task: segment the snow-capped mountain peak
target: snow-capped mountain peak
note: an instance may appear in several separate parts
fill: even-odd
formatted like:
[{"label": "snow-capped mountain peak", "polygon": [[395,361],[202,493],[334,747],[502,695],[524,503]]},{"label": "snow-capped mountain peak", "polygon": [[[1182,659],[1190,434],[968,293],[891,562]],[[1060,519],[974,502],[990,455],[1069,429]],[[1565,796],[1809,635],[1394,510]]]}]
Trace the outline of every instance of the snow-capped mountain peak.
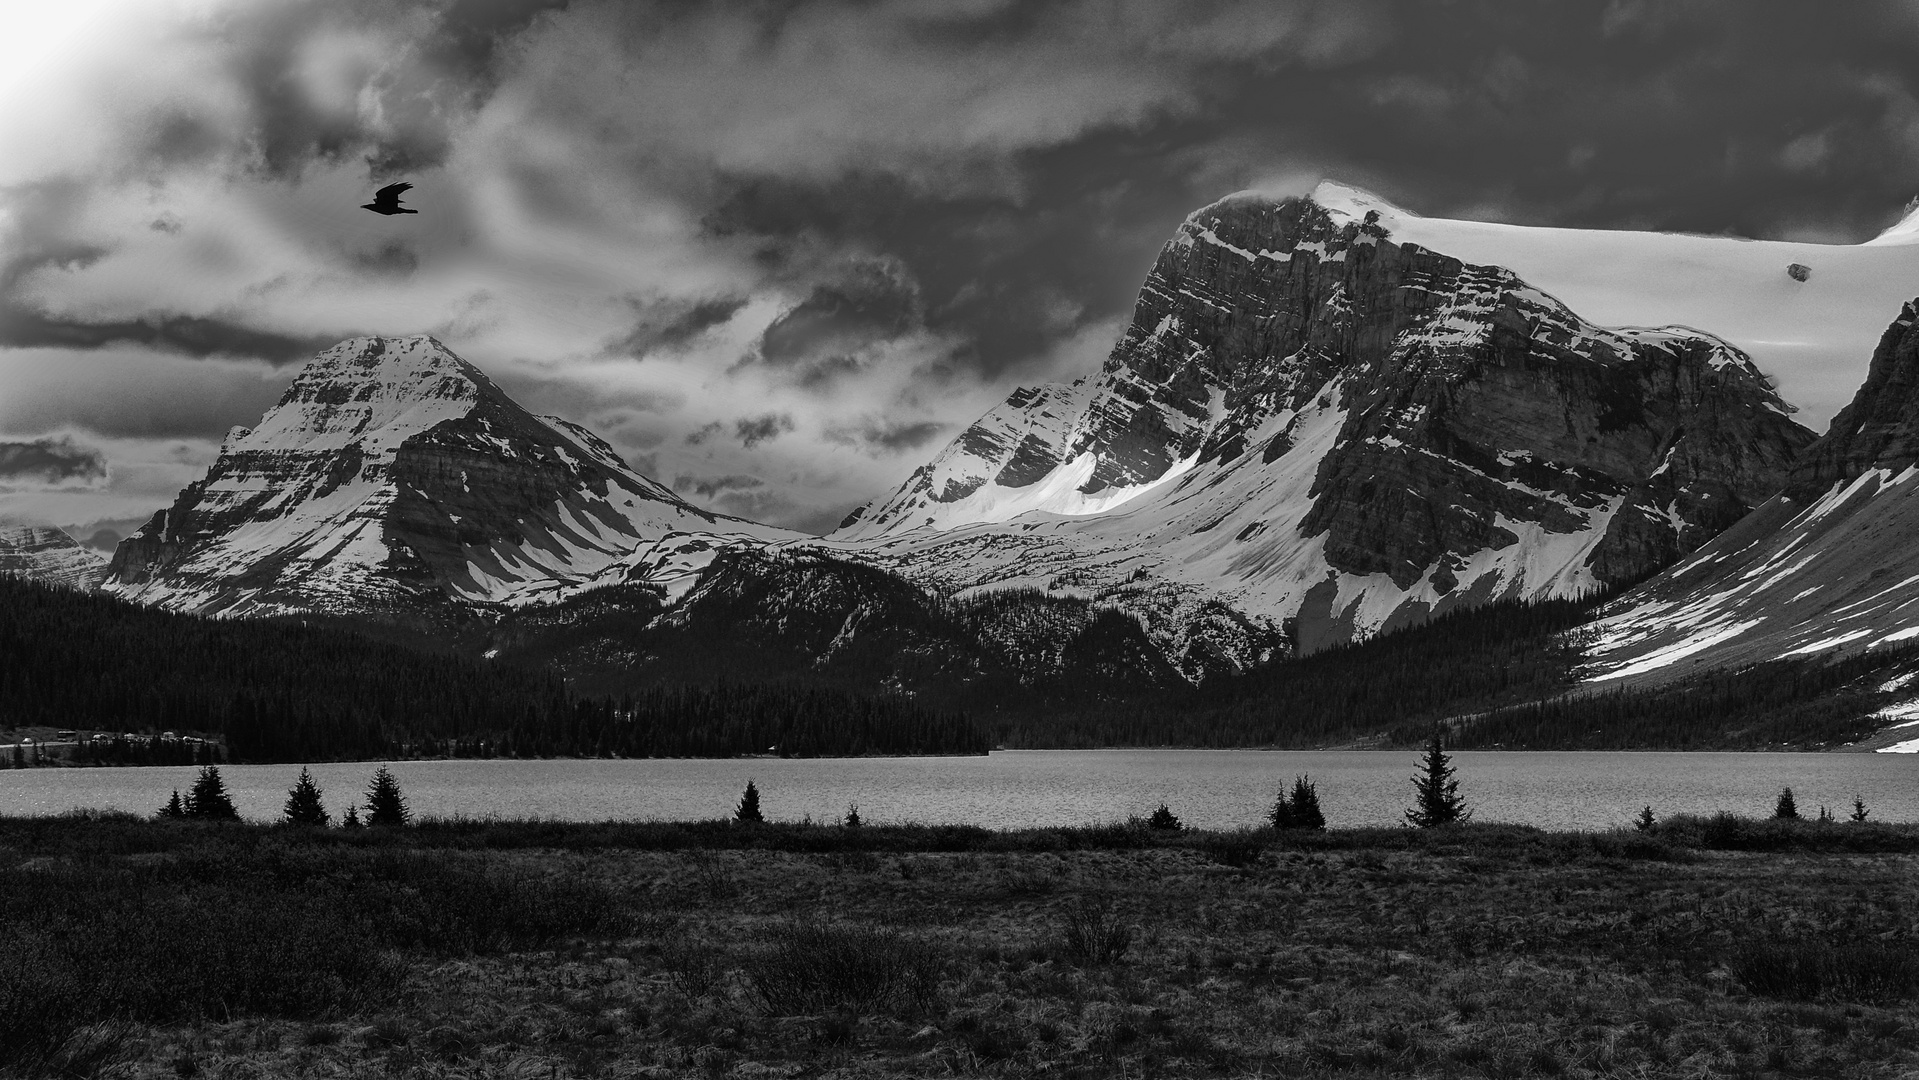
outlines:
[{"label": "snow-capped mountain peak", "polygon": [[106,572],[107,561],[97,552],[82,545],[61,529],[47,526],[0,526],[0,575],[9,575],[88,592],[95,588]]},{"label": "snow-capped mountain peak", "polygon": [[793,533],[703,511],[628,467],[609,445],[576,424],[528,414],[482,372],[429,336],[352,338],[314,356],[257,426],[232,431],[212,468],[117,550],[105,589],[134,599],[181,610],[260,616],[300,612],[458,623],[473,605],[511,603],[589,578],[671,532],[711,532],[765,540],[789,539]]},{"label": "snow-capped mountain peak", "polygon": [[1301,648],[1349,639],[1450,607],[1499,597],[1565,595],[1647,574],[1693,548],[1780,488],[1795,452],[1811,439],[1749,358],[1725,340],[1681,326],[1607,330],[1505,267],[1474,264],[1394,236],[1388,224],[1408,217],[1357,189],[1321,185],[1328,202],[1240,193],[1197,211],[1180,224],[1141,290],[1133,320],[1099,372],[1070,384],[1019,390],[953,441],[894,494],[855,516],[829,539],[948,593],[1018,585],[1074,592],[1131,607],[1170,635],[1201,604],[1219,602],[1270,625],[1289,623]]}]

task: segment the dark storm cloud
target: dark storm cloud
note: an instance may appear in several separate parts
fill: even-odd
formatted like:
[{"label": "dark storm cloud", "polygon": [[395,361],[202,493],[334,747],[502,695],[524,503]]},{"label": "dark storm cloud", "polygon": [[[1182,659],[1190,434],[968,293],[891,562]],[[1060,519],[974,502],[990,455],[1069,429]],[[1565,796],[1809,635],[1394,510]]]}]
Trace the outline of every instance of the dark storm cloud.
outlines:
[{"label": "dark storm cloud", "polygon": [[[226,45],[227,75],[244,96],[249,112],[244,140],[255,167],[268,176],[295,179],[309,162],[363,159],[375,180],[398,176],[443,163],[459,123],[498,86],[499,53],[543,12],[565,8],[565,0],[459,0],[436,12],[419,5],[397,5],[378,0],[289,0],[235,6],[197,31]],[[136,138],[149,158],[170,164],[201,160],[230,150],[232,134],[218,117],[177,103],[151,111]]]},{"label": "dark storm cloud", "polygon": [[809,296],[768,325],[760,341],[760,355],[771,364],[794,364],[824,356],[843,355],[872,343],[897,337],[918,325],[920,317],[917,288],[896,268],[872,262],[852,267],[843,280],[817,285]]},{"label": "dark storm cloud", "polygon": [[0,346],[93,349],[114,345],[135,344],[194,357],[221,355],[256,358],[278,365],[299,362],[353,334],[291,335],[243,326],[225,320],[183,315],[164,315],[144,319],[95,322],[54,317],[16,303],[0,303]]},{"label": "dark storm cloud", "polygon": [[[918,288],[929,329],[953,332],[962,343],[950,363],[994,379],[1034,364],[1078,326],[1127,313],[1155,253],[1184,214],[1233,190],[1282,178],[1329,176],[1368,186],[1418,212],[1488,217],[1524,223],[1858,241],[1888,225],[1919,186],[1919,5],[1906,4],[1808,5],[1782,2],[1630,3],[1578,0],[1558,5],[1394,5],[1375,23],[1366,48],[1329,49],[1304,60],[1283,46],[1259,54],[1219,54],[1189,83],[1196,104],[1118,124],[1092,125],[1075,137],[1009,154],[1019,182],[1011,192],[936,188],[904,173],[854,165],[833,175],[726,172],[705,222],[714,235],[765,237],[768,264],[822,236],[892,256]],[[792,312],[793,326],[768,330],[769,356],[782,354],[786,334],[807,346],[814,326],[832,329],[834,308],[823,303]],[[1003,11],[985,25],[956,20],[939,31],[959,50],[983,36],[1018,34],[1029,19]]]},{"label": "dark storm cloud", "polygon": [[748,450],[760,443],[777,437],[783,433],[793,431],[795,426],[792,416],[785,414],[768,413],[763,415],[737,420],[734,425],[735,436]]},{"label": "dark storm cloud", "polygon": [[951,426],[934,420],[914,422],[871,422],[854,427],[831,427],[825,433],[825,438],[837,444],[858,447],[869,453],[895,454],[924,447]]},{"label": "dark storm cloud", "polygon": [[167,313],[138,319],[90,320],[64,317],[44,312],[22,294],[23,288],[38,271],[81,271],[111,254],[110,248],[65,236],[87,202],[87,191],[79,184],[60,182],[2,192],[17,210],[3,239],[13,253],[0,264],[0,347],[52,347],[87,349],[131,343],[191,356],[232,355],[260,358],[276,364],[299,361],[351,334],[295,335],[242,325],[228,320]]},{"label": "dark storm cloud", "polygon": [[677,491],[690,491],[703,498],[711,498],[724,492],[759,489],[765,487],[765,481],[754,475],[736,474],[713,477],[701,477],[690,475],[681,475],[674,477],[673,486]]},{"label": "dark storm cloud", "polygon": [[56,350],[0,351],[0,430],[32,436],[72,428],[113,439],[184,439],[217,442],[234,424],[252,425],[281,396],[291,373],[253,361],[187,358],[128,350],[107,349],[78,353]]},{"label": "dark storm cloud", "polygon": [[688,445],[699,445],[723,431],[723,426],[718,420],[707,424],[686,435],[683,441]]},{"label": "dark storm cloud", "polygon": [[708,331],[727,322],[749,301],[747,297],[721,297],[695,300],[665,299],[651,301],[629,300],[638,317],[631,330],[606,344],[606,355],[640,357],[657,349],[676,349],[686,345]]},{"label": "dark storm cloud", "polygon": [[107,462],[100,450],[77,443],[68,436],[21,442],[0,441],[0,486],[96,486],[107,479]]}]

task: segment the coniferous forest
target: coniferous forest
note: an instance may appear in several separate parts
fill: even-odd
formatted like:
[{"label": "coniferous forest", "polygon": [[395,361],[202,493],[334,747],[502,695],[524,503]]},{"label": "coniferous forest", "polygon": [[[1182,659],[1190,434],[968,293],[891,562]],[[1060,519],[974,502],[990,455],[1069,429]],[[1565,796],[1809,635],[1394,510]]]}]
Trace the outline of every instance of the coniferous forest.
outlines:
[{"label": "coniferous forest", "polygon": [[1145,697],[1117,707],[1022,717],[1002,725],[1004,742],[1022,746],[1076,746],[1147,745],[1317,747],[1377,743],[1390,736],[1396,745],[1422,743],[1436,719],[1554,695],[1573,684],[1582,656],[1578,641],[1566,634],[1586,619],[1597,599],[1497,603],[1441,616],[1432,622],[1204,683],[1195,690]]},{"label": "coniferous forest", "polygon": [[575,696],[554,675],[462,657],[406,650],[345,631],[266,622],[230,622],[162,612],[0,576],[0,715],[10,727],[39,726],[110,732],[199,732],[224,736],[227,760],[262,762],[388,758],[403,756],[723,756],[775,753],[789,756],[984,753],[987,736],[958,713],[935,711],[898,696],[779,684],[665,687],[620,698]]},{"label": "coniferous forest", "polygon": [[[1667,687],[1613,690],[1526,703],[1467,718],[1453,725],[1452,745],[1462,748],[1523,747],[1534,749],[1608,750],[1656,746],[1674,749],[1816,749],[1859,742],[1885,723],[1871,716],[1894,695],[1885,688],[1889,675],[1909,671],[1919,659],[1919,647],[1901,646],[1838,658],[1802,657],[1773,660],[1737,669],[1714,669]],[[1394,733],[1400,741],[1416,737],[1414,725],[1406,725]]]},{"label": "coniferous forest", "polygon": [[[577,693],[547,668],[405,649],[339,628],[185,617],[11,579],[0,579],[0,715],[7,724],[129,733],[194,732],[220,737],[226,761],[279,762],[435,756],[810,756],[983,753],[994,744],[1011,747],[1185,746],[1234,747],[1411,746],[1444,721],[1457,748],[1568,749],[1809,749],[1852,743],[1871,735],[1887,677],[1919,665],[1919,646],[1842,659],[1799,658],[1698,675],[1672,686],[1594,692],[1580,688],[1581,626],[1598,600],[1491,604],[1365,641],[1186,687],[1155,679],[1076,695],[1013,693],[998,684],[908,696],[787,670],[773,683],[651,683],[594,695]],[[210,759],[214,747],[125,738],[86,745],[74,757],[84,763],[141,764]]]}]

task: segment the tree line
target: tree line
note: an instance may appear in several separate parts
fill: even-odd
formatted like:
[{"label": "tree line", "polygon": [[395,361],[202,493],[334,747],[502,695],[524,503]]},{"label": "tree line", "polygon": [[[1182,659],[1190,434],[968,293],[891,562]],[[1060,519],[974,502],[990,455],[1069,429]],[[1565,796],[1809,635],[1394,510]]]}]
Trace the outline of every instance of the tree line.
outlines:
[{"label": "tree line", "polygon": [[[1888,674],[1910,669],[1919,658],[1919,646],[1901,645],[1834,659],[1814,656],[1770,660],[1735,669],[1714,669],[1666,686],[1616,689],[1550,698],[1491,710],[1455,723],[1452,738],[1462,748],[1512,747],[1593,750],[1656,747],[1679,749],[1762,749],[1788,746],[1819,748],[1857,742],[1871,735],[1881,723],[1871,717],[1889,695],[1880,688]],[[1395,738],[1404,738],[1415,726],[1403,723],[1394,730]]]},{"label": "tree line", "polygon": [[1394,745],[1419,745],[1435,721],[1461,712],[1492,708],[1559,693],[1575,684],[1583,652],[1577,629],[1603,597],[1503,602],[1442,614],[1430,622],[1205,682],[1200,686],[1082,710],[1069,709],[1002,720],[999,734],[1005,745],[1068,747],[1179,745],[1214,747],[1257,746],[1312,748],[1382,739]]},{"label": "tree line", "polygon": [[[782,684],[663,687],[619,698],[577,696],[551,673],[458,656],[401,649],[348,631],[271,621],[224,621],[161,611],[0,576],[0,711],[15,727],[44,726],[124,733],[201,732],[223,736],[226,760],[259,762],[387,759],[406,756],[728,756],[775,753],[789,756],[984,753],[989,737],[958,712],[936,709],[900,695]],[[102,747],[103,762],[150,763],[141,755],[178,753],[128,739],[124,748]]]}]

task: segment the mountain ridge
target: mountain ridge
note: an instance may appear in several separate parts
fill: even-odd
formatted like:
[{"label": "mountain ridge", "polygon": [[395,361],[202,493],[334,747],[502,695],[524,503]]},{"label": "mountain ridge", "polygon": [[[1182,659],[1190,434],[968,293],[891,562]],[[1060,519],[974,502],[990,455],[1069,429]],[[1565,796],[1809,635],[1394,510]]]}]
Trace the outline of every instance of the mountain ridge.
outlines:
[{"label": "mountain ridge", "polygon": [[49,526],[0,526],[0,574],[10,575],[88,592],[96,589],[107,573],[108,560],[80,543],[63,530]]},{"label": "mountain ridge", "polygon": [[1597,328],[1510,272],[1395,242],[1374,217],[1333,214],[1308,199],[1270,200],[1240,193],[1193,212],[1161,253],[1128,327],[1100,372],[1072,383],[1020,389],[954,440],[894,493],[852,516],[826,542],[947,591],[1057,583],[1076,576],[1124,606],[1127,583],[1151,578],[1289,630],[1303,648],[1329,644],[1493,597],[1569,595],[1640,577],[1684,554],[1778,489],[1795,452],[1812,440],[1747,356],[1713,336],[1681,330]]},{"label": "mountain ridge", "polygon": [[1919,560],[1910,553],[1907,541],[1919,525],[1919,299],[1906,302],[1875,348],[1866,378],[1826,435],[1805,452],[1791,474],[1791,485],[1680,564],[1611,604],[1595,625],[1592,682],[1629,684],[1669,682],[1695,667],[1737,666],[1786,656],[1839,656],[1919,638]]}]

